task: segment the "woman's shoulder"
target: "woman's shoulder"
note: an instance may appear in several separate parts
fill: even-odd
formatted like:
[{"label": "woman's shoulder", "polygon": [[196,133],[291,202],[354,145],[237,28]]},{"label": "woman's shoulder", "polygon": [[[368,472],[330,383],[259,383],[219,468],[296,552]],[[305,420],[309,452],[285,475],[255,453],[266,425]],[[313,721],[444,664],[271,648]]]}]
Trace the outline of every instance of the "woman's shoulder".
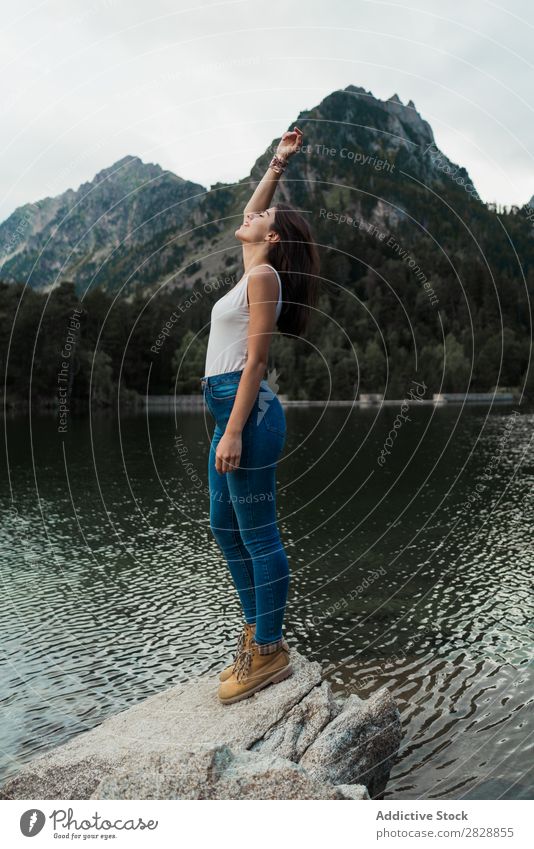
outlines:
[{"label": "woman's shoulder", "polygon": [[254,281],[254,285],[261,284],[271,287],[275,281],[278,288],[281,283],[281,279],[276,269],[272,266],[268,264],[261,264],[249,270],[245,276],[247,280],[247,288],[250,284],[250,280]]},{"label": "woman's shoulder", "polygon": [[278,271],[271,265],[267,263],[263,263],[255,266],[248,271],[245,276],[249,277],[252,273],[264,276],[269,277],[269,271],[274,272],[275,277],[279,277]]},{"label": "woman's shoulder", "polygon": [[[277,271],[269,264],[265,263],[254,267],[246,273],[247,306],[249,302],[248,295],[251,281],[253,281],[253,286],[260,298],[269,299],[278,295],[278,301],[280,301],[281,295],[281,281]],[[258,290],[258,286],[266,288]],[[273,289],[276,285],[276,290]]]},{"label": "woman's shoulder", "polygon": [[248,271],[245,276],[247,280],[247,288],[248,286],[249,276],[255,281],[260,281],[269,285],[275,281],[280,293],[282,290],[282,283],[281,278],[277,270],[271,264],[266,263],[256,266]]}]

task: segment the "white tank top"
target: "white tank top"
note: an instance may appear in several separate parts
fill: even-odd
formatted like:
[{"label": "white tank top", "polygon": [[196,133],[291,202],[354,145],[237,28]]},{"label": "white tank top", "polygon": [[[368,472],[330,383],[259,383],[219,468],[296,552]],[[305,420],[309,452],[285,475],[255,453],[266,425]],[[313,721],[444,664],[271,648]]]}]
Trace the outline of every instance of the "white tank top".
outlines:
[{"label": "white tank top", "polygon": [[[211,324],[205,366],[205,376],[220,374],[243,369],[246,363],[248,352],[248,341],[249,307],[247,300],[247,287],[249,274],[256,269],[250,269],[235,286],[214,304],[211,314]],[[276,311],[276,321],[278,320],[282,306],[282,286],[279,274],[273,267],[269,265],[276,273],[279,285],[279,295]]]}]

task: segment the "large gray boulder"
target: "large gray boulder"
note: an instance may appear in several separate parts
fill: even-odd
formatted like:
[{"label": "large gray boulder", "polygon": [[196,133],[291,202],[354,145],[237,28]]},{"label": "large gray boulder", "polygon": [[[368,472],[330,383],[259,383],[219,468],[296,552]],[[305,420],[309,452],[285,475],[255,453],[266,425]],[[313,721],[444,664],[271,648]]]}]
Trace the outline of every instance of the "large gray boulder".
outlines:
[{"label": "large gray boulder", "polygon": [[359,783],[365,784],[373,797],[383,792],[402,736],[398,710],[392,697],[386,689],[381,689],[364,701],[351,693],[342,709],[313,741],[299,760],[301,765],[319,780],[337,785]]},{"label": "large gray boulder", "polygon": [[329,684],[322,680],[321,666],[292,651],[293,676],[233,705],[222,705],[217,698],[218,677],[214,674],[204,675],[152,697],[123,712],[109,718],[100,725],[32,761],[0,788],[0,798],[7,799],[280,799],[365,799],[382,792],[401,738],[400,716],[393,700],[385,688],[365,702],[352,695],[343,703],[334,698]]},{"label": "large gray boulder", "polygon": [[138,763],[125,765],[103,779],[94,792],[92,799],[216,799],[265,800],[290,799],[299,800],[322,799],[369,799],[367,789],[361,785],[345,785],[338,787],[317,780],[298,764],[273,754],[258,755],[246,750],[235,751],[224,745],[217,747],[200,747],[194,751],[182,751],[177,760],[177,753],[158,754],[145,757]]}]

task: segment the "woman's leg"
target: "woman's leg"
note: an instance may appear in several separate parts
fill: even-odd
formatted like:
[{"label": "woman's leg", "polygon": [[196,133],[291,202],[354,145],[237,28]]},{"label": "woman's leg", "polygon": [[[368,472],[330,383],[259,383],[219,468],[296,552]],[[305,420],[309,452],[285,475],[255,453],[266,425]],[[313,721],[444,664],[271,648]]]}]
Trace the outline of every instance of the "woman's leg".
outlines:
[{"label": "woman's leg", "polygon": [[227,476],[219,474],[215,467],[215,451],[223,432],[217,424],[210,448],[208,470],[210,497],[210,525],[213,535],[224,555],[241,602],[246,622],[251,624],[256,622],[256,598],[254,580],[254,571],[251,557],[241,537],[237,518],[229,492]]},{"label": "woman's leg", "polygon": [[282,628],[289,586],[289,569],[288,560],[280,537],[276,515],[276,462],[282,450],[285,436],[259,425],[252,418],[243,432],[242,454],[239,468],[226,475],[228,488],[239,525],[241,538],[252,559],[256,600],[256,626],[255,641],[260,645],[275,644],[282,639]]}]

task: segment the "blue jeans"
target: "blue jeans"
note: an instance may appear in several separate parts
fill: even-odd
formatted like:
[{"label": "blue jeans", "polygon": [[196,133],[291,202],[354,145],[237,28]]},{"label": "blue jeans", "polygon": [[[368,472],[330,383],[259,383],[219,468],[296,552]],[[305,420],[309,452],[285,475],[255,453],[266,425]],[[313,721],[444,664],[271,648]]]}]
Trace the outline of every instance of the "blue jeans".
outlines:
[{"label": "blue jeans", "polygon": [[286,422],[282,405],[265,380],[261,382],[258,393],[242,432],[242,451],[239,468],[227,473],[219,473],[215,467],[216,448],[224,432],[233,406],[243,370],[201,378],[205,403],[216,422],[209,454],[208,473],[210,496],[210,528],[225,557],[242,606],[246,623],[256,623],[255,640],[261,646],[282,639],[282,627],[289,585],[289,565],[277,526],[276,513],[276,465],[286,440]]}]

